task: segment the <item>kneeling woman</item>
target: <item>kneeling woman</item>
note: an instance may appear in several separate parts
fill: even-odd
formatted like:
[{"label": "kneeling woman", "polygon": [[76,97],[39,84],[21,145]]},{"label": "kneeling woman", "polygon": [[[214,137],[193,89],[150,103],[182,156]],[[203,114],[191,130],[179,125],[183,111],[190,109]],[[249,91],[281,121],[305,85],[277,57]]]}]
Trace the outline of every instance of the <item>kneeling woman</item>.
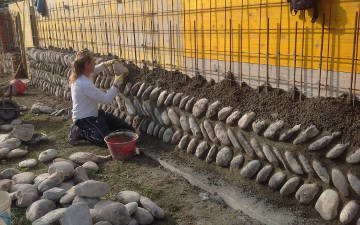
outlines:
[{"label": "kneeling woman", "polygon": [[[96,145],[105,146],[104,136],[105,137],[111,132],[120,129],[125,129],[134,130],[131,126],[127,125],[124,121],[117,117],[98,108],[98,103],[109,104],[113,101],[118,91],[119,86],[123,84],[124,78],[129,72],[126,67],[122,65],[116,60],[112,60],[96,65],[92,53],[87,50],[83,50],[78,52],[72,66],[72,73],[70,77],[70,81],[72,101],[72,115],[73,123],[71,126],[68,140],[71,145],[76,145],[80,139],[85,139]],[[116,76],[111,88],[106,93],[96,87],[90,78],[96,73],[99,73],[105,70],[105,66],[112,66],[115,62],[119,74]]]}]

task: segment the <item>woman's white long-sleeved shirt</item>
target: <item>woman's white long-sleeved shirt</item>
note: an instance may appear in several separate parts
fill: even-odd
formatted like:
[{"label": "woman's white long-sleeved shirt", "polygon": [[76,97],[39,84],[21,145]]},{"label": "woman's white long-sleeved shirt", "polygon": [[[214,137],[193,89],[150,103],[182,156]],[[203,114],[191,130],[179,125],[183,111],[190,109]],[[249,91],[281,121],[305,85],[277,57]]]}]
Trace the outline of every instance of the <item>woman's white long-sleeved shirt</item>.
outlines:
[{"label": "woman's white long-sleeved shirt", "polygon": [[[72,117],[73,121],[84,118],[93,116],[96,117],[98,116],[98,103],[109,104],[113,101],[117,93],[117,88],[113,86],[106,93],[95,87],[95,86],[90,77],[94,74],[91,74],[89,78],[84,75],[80,76],[71,86],[72,105],[73,105],[72,113]],[[96,64],[94,72],[99,73],[105,70],[105,66],[101,63],[97,65]]]}]

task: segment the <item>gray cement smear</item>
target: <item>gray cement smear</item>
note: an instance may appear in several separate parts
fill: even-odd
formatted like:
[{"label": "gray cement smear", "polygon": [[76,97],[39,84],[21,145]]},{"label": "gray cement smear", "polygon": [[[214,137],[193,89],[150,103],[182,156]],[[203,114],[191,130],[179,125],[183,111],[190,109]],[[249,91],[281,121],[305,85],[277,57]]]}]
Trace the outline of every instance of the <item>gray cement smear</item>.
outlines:
[{"label": "gray cement smear", "polygon": [[190,183],[212,194],[217,193],[225,202],[228,206],[236,210],[239,210],[262,223],[270,225],[278,225],[307,224],[322,224],[323,222],[318,219],[312,219],[306,218],[300,215],[300,212],[295,211],[295,212],[290,211],[287,207],[281,207],[272,204],[263,199],[248,195],[248,191],[240,187],[233,186],[222,180],[217,180],[216,185],[209,181],[212,176],[210,172],[206,174],[180,164],[172,160],[171,161],[161,159],[160,155],[158,150],[149,148],[141,150],[144,155],[156,161],[168,170],[186,179]]}]

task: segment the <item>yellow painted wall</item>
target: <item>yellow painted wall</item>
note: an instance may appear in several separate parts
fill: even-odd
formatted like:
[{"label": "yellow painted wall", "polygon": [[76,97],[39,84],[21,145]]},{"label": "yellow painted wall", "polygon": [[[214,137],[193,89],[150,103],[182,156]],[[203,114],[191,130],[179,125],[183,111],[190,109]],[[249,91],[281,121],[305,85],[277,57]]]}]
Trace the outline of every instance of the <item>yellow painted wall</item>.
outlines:
[{"label": "yellow painted wall", "polygon": [[[133,61],[150,61],[155,60],[169,69],[171,63],[174,68],[180,69],[184,67],[185,57],[195,57],[195,49],[197,57],[216,60],[228,60],[266,64],[267,42],[267,18],[269,18],[270,29],[269,48],[269,65],[278,65],[278,59],[277,54],[280,48],[281,60],[280,65],[293,67],[294,63],[295,37],[295,25],[298,21],[297,56],[297,67],[318,69],[320,57],[322,25],[322,14],[325,13],[325,27],[323,45],[323,69],[329,68],[334,71],[351,72],[353,48],[353,37],[356,11],[360,9],[360,0],[319,0],[320,16],[314,24],[310,22],[312,10],[305,11],[305,15],[300,11],[297,16],[290,15],[289,6],[286,0],[131,0],[48,0],[49,16],[44,18],[37,13],[37,26],[41,46],[71,47],[75,49],[88,48],[96,52],[104,54],[111,53]],[[31,45],[28,19],[26,19],[26,33],[27,46]],[[9,8],[15,12],[17,8],[13,3]],[[134,28],[135,25],[136,54],[135,58]],[[230,38],[230,20],[232,24],[232,30]]]},{"label": "yellow painted wall", "polygon": [[22,26],[22,30],[25,35],[24,34],[25,47],[32,47],[34,46],[33,41],[31,25],[30,19],[29,0],[25,0],[27,1],[20,1],[17,3],[9,4],[9,10],[11,14],[14,18],[19,12],[21,21]]}]

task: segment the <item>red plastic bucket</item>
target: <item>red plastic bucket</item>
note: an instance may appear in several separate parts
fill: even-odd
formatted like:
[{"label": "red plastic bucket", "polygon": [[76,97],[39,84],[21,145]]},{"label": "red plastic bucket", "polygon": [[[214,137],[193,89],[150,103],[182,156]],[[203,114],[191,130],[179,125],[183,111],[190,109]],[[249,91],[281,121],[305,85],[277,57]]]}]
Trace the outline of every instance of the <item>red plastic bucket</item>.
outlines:
[{"label": "red plastic bucket", "polygon": [[13,87],[13,92],[14,90],[13,94],[15,95],[22,94],[26,91],[26,87],[24,83],[20,80],[14,79],[9,82],[11,83]]},{"label": "red plastic bucket", "polygon": [[120,160],[125,160],[130,158],[134,155],[134,151],[136,144],[136,142],[139,136],[135,133],[129,130],[120,130],[111,133],[107,136],[104,139],[111,154],[113,159]]}]

